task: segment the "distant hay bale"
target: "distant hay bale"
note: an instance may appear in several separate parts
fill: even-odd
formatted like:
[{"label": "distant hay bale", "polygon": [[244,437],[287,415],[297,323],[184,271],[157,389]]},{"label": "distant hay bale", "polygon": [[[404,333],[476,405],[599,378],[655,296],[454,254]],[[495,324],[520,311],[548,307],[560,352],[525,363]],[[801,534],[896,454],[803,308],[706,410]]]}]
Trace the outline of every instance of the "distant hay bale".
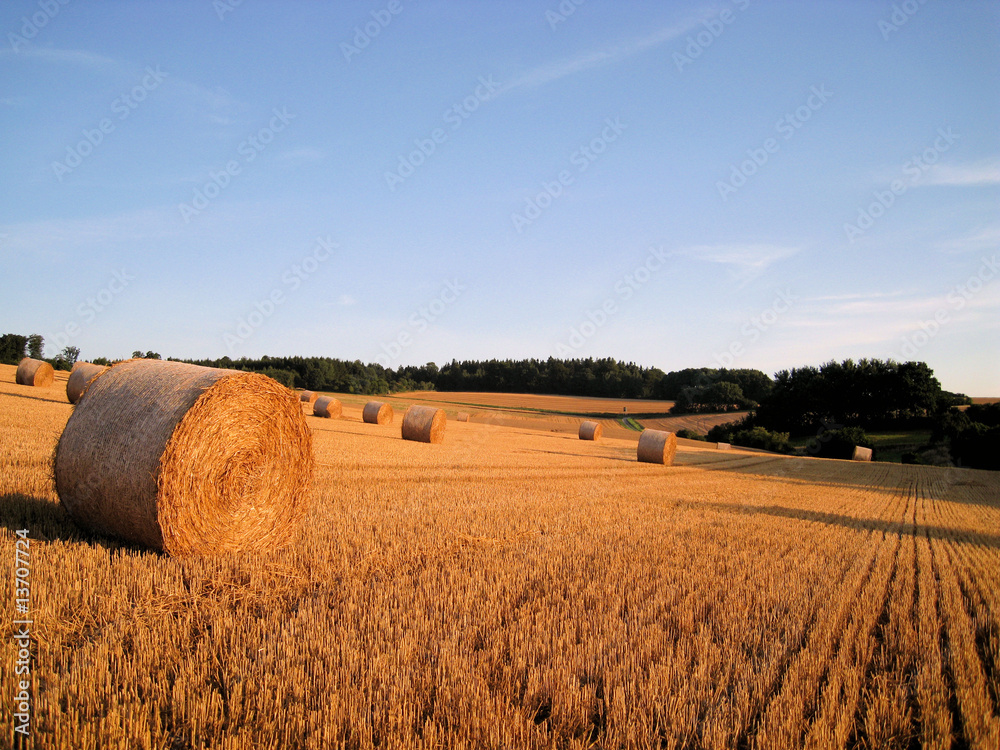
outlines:
[{"label": "distant hay bale", "polygon": [[427,443],[439,443],[443,441],[447,418],[443,409],[430,406],[411,405],[404,414],[402,425],[402,439]]},{"label": "distant hay bale", "polygon": [[176,362],[139,359],[117,364],[92,381],[71,415],[56,448],[54,471],[57,494],[68,513],[82,528],[175,555],[273,549],[291,541],[295,527],[307,510],[313,470],[312,437],[296,395],[277,382],[260,374],[203,367]]},{"label": "distant hay bale", "polygon": [[852,458],[855,461],[862,461],[871,462],[873,453],[871,448],[859,446],[855,446]]},{"label": "distant hay bale", "polygon": [[372,424],[387,425],[392,423],[394,416],[392,407],[388,403],[373,401],[369,401],[365,406],[363,410],[363,422]]},{"label": "distant hay bale", "polygon": [[731,448],[731,444],[729,443],[728,443],[721,442],[717,443],[717,449],[722,450],[730,450]]},{"label": "distant hay bale", "polygon": [[584,421],[580,424],[579,431],[579,439],[583,440],[594,441],[599,440],[602,434],[603,429],[600,423],[592,421]]},{"label": "distant hay bale", "polygon": [[48,363],[43,361],[25,357],[20,362],[17,368],[15,377],[17,385],[22,385],[40,387],[47,387],[52,385],[54,381],[54,371],[52,366]]},{"label": "distant hay bale", "polygon": [[77,362],[74,365],[67,383],[66,390],[68,399],[71,404],[75,404],[79,401],[89,384],[97,377],[106,371],[108,367],[85,362]]},{"label": "distant hay bale", "polygon": [[458,412],[456,419],[459,422],[469,422],[470,416],[467,412]]},{"label": "distant hay bale", "polygon": [[313,412],[315,416],[334,419],[339,418],[342,412],[342,405],[340,401],[332,397],[326,396],[318,398],[313,405],[314,410]]},{"label": "distant hay bale", "polygon": [[646,429],[641,433],[637,450],[637,458],[639,462],[644,462],[662,464],[668,466],[672,465],[676,451],[677,439],[675,433],[664,431]]},{"label": "distant hay bale", "polygon": [[300,393],[300,400],[305,403],[309,404],[313,404],[318,398],[319,394],[315,392],[307,390],[305,390]]}]

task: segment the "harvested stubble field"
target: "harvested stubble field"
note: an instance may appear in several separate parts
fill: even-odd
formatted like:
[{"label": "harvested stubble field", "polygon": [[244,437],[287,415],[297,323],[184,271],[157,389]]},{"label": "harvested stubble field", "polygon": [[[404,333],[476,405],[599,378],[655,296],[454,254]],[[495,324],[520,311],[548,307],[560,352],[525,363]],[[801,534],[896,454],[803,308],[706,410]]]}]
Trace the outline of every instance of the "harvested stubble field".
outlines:
[{"label": "harvested stubble field", "polygon": [[[666,401],[557,396],[553,395],[479,393],[467,392],[427,392],[420,391],[400,394],[387,400],[395,404],[422,403],[444,408],[452,419],[461,411],[468,412],[473,422],[555,432],[576,433],[581,419],[594,419],[602,424],[604,436],[637,440],[636,432],[623,426],[619,421],[620,417],[644,414],[638,421],[645,427],[676,432],[682,429],[690,429],[704,434],[714,426],[738,420],[747,413],[670,415],[669,411],[675,402]],[[594,415],[612,415],[600,418]]]},{"label": "harvested stubble field", "polygon": [[[985,472],[782,457],[681,445],[674,468],[635,463],[636,438],[584,442],[574,435],[451,421],[441,446],[403,442],[398,427],[361,424],[361,405],[346,397],[340,421],[310,417],[318,463],[314,507],[286,550],[263,555],[173,559],[83,535],[65,518],[54,496],[48,461],[70,409],[60,388],[30,389],[13,385],[13,367],[0,370],[0,557],[14,566],[14,530],[28,528],[31,540],[33,741],[40,748],[588,748],[999,747],[1000,743],[1000,476]],[[2,603],[4,691],[13,661],[13,596]],[[12,719],[10,695],[1,702],[6,744]]]}]

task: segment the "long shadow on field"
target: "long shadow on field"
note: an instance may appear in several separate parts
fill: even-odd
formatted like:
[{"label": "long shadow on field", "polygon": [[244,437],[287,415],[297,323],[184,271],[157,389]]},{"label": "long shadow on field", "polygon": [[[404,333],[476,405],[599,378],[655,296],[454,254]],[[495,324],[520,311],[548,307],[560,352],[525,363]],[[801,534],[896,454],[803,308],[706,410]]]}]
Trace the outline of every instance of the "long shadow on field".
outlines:
[{"label": "long shadow on field", "polygon": [[773,505],[765,506],[736,505],[709,501],[685,501],[677,502],[686,507],[707,509],[737,515],[756,515],[760,514],[777,517],[836,525],[859,531],[875,531],[884,534],[898,534],[918,537],[925,536],[931,540],[946,540],[958,543],[1000,549],[1000,536],[966,531],[939,526],[919,525],[915,528],[911,525],[877,519],[857,517],[840,514],[791,508]]},{"label": "long shadow on field", "polygon": [[50,541],[58,540],[75,543],[102,543],[100,539],[93,537],[79,529],[61,505],[47,499],[18,493],[0,494],[0,526],[8,529],[12,532],[27,529],[29,540]]},{"label": "long shadow on field", "polygon": [[711,471],[732,472],[790,485],[863,488],[889,494],[917,489],[922,494],[951,502],[1000,507],[1000,472],[950,467],[913,466],[882,462],[864,463],[821,459],[772,456],[745,456],[733,453],[731,458],[706,463],[704,467]]},{"label": "long shadow on field", "polygon": [[35,394],[8,392],[1,392],[0,398],[7,397],[19,398],[36,402],[40,401],[49,403],[62,404],[68,407],[72,405],[65,399],[65,392],[60,396],[49,394],[43,394],[41,393]]}]

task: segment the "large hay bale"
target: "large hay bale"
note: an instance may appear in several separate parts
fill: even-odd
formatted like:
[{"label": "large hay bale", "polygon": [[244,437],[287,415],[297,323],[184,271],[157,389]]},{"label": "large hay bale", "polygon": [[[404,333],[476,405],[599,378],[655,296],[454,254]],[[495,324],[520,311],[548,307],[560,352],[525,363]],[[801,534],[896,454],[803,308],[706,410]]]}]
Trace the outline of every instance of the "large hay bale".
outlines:
[{"label": "large hay bale", "polygon": [[17,368],[15,378],[17,384],[22,385],[40,387],[47,387],[52,385],[54,381],[54,371],[52,366],[48,363],[43,361],[25,357],[20,362]]},{"label": "large hay bale", "polygon": [[668,466],[672,465],[676,453],[677,441],[675,433],[650,429],[646,429],[641,433],[637,450],[637,458],[639,462],[644,462],[662,464]]},{"label": "large hay bale", "polygon": [[447,418],[443,409],[430,406],[411,405],[404,414],[402,425],[402,439],[428,443],[439,443],[443,441]]},{"label": "large hay bale", "polygon": [[719,442],[717,444],[717,449],[720,450],[730,450],[731,448],[731,443]]},{"label": "large hay bale", "polygon": [[305,390],[300,393],[300,400],[307,404],[312,404],[319,398],[319,394],[315,392],[307,390]]},{"label": "large hay bale", "polygon": [[583,440],[594,441],[599,440],[602,434],[603,429],[600,423],[592,421],[584,421],[580,424],[579,431],[579,439]]},{"label": "large hay bale", "polygon": [[469,422],[471,416],[466,412],[458,412],[456,419],[458,422]]},{"label": "large hay bale", "polygon": [[365,404],[363,411],[363,422],[373,424],[384,425],[391,424],[394,418],[393,408],[387,403],[371,401]]},{"label": "large hay bale", "polygon": [[342,412],[342,405],[340,401],[332,397],[326,396],[317,398],[313,406],[315,416],[335,419],[340,417]]},{"label": "large hay bale", "polygon": [[68,401],[72,404],[76,404],[92,381],[108,369],[107,367],[86,362],[77,362],[74,365],[67,383],[66,389]]},{"label": "large hay bale", "polygon": [[84,528],[176,555],[271,549],[291,542],[295,526],[307,510],[313,469],[312,437],[296,395],[265,375],[155,360],[131,360],[115,365],[93,381],[68,420],[56,449],[54,470],[57,493],[67,512]]},{"label": "large hay bale", "polygon": [[873,452],[871,448],[859,446],[855,446],[852,457],[852,460],[857,461],[863,461],[870,462],[872,459]]}]

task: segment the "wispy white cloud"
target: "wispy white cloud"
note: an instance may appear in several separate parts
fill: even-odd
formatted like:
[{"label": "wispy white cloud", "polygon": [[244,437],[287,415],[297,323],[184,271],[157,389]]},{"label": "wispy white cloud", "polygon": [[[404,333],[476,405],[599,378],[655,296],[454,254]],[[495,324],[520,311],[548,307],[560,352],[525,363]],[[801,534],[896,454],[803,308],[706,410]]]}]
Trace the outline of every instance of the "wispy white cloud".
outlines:
[{"label": "wispy white cloud", "polygon": [[957,164],[939,163],[932,166],[920,184],[926,185],[961,186],[971,186],[994,185],[1000,184],[1000,156],[975,162],[964,164]]},{"label": "wispy white cloud", "polygon": [[502,88],[502,92],[523,88],[536,88],[579,73],[619,62],[681,37],[715,14],[706,10],[679,23],[664,27],[644,36],[631,39],[622,44],[584,53],[577,56],[546,63],[535,68],[524,72]]},{"label": "wispy white cloud", "polygon": [[987,226],[972,232],[962,237],[938,243],[937,248],[949,253],[990,250],[1000,247],[1000,226]]},{"label": "wispy white cloud", "polygon": [[319,149],[307,147],[299,147],[301,148],[292,149],[281,152],[278,156],[280,160],[298,163],[323,161],[327,153]]},{"label": "wispy white cloud", "polygon": [[121,68],[121,63],[111,58],[83,50],[69,50],[39,47],[30,47],[19,51],[11,49],[0,49],[0,58],[37,60],[42,62],[58,64],[69,64],[91,68],[108,69]]},{"label": "wispy white cloud", "polygon": [[705,262],[721,264],[728,267],[732,276],[744,285],[759,276],[775,263],[793,256],[800,251],[801,247],[764,244],[719,244],[694,246],[675,251],[675,255],[685,256]]}]

